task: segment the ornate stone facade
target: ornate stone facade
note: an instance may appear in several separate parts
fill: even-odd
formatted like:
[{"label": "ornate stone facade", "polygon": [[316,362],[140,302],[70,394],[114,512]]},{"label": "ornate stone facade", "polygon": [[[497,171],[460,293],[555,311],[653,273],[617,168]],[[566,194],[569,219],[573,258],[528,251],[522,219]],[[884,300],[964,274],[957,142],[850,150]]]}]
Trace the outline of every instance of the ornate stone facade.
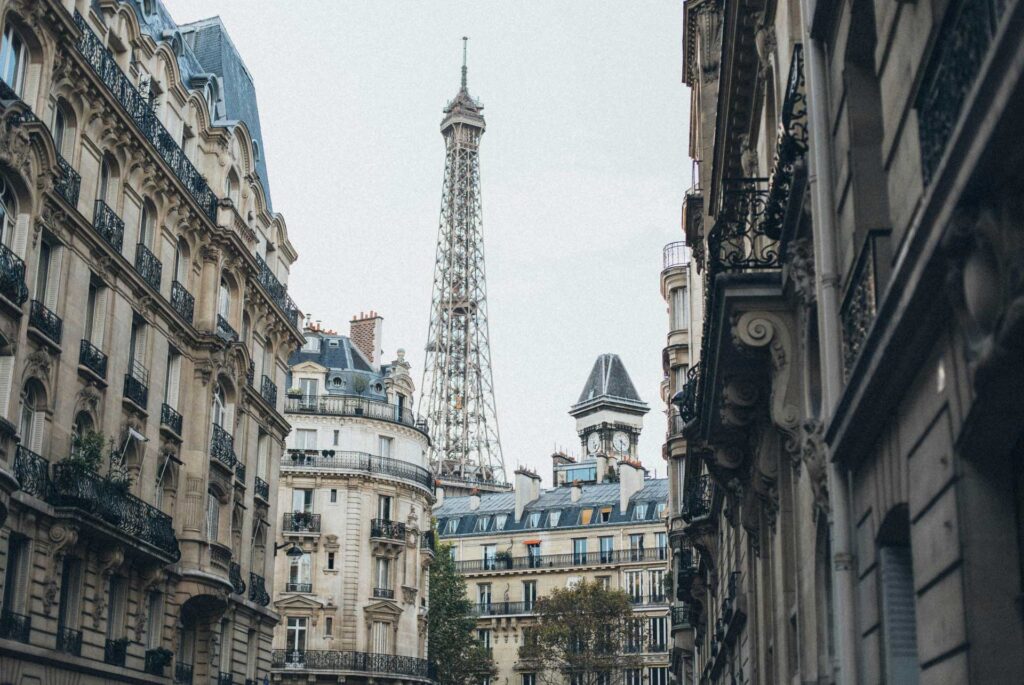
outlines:
[{"label": "ornate stone facade", "polygon": [[[259,151],[258,123],[225,107],[224,89],[245,89],[199,61],[191,47],[214,36],[230,42],[216,19],[177,27],[157,1],[0,0],[5,78],[0,84],[0,397],[0,611],[0,679],[15,682],[258,682],[269,672],[275,612],[268,606],[276,522],[277,465],[288,429],[276,391],[285,378],[287,357],[302,342],[297,313],[284,284],[295,256],[281,215],[273,213]],[[85,464],[91,453],[100,462],[97,470]],[[233,49],[223,59],[242,62]]]}]

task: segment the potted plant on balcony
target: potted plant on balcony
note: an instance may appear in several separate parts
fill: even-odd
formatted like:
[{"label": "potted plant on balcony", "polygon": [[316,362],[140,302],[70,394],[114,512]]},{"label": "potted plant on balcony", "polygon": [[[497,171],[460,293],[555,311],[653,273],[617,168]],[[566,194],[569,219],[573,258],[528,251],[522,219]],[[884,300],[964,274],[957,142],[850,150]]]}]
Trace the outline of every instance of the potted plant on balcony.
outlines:
[{"label": "potted plant on balcony", "polygon": [[158,647],[146,651],[145,671],[152,675],[163,676],[165,667],[170,664],[173,658],[173,652],[163,647]]},{"label": "potted plant on balcony", "polygon": [[286,390],[286,395],[290,398],[297,398],[302,396],[302,391],[301,387],[297,386],[293,386]]},{"label": "potted plant on balcony", "polygon": [[[369,383],[367,379],[360,375],[354,375],[352,382],[352,387],[356,394],[361,398],[369,387]],[[363,415],[364,408],[361,402],[356,404],[355,409],[355,415]]]},{"label": "potted plant on balcony", "polygon": [[511,551],[507,550],[503,550],[495,552],[495,557],[496,565],[508,569],[512,568],[513,559]]}]

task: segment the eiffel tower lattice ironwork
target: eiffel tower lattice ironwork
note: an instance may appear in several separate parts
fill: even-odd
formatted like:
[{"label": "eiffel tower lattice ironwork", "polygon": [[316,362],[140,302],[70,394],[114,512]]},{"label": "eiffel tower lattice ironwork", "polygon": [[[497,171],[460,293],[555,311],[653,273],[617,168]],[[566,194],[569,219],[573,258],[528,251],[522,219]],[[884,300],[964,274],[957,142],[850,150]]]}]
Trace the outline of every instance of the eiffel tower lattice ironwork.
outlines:
[{"label": "eiffel tower lattice ironwork", "polygon": [[481,103],[470,96],[467,89],[466,45],[464,37],[461,89],[446,107],[440,129],[447,147],[428,337],[420,411],[429,420],[431,443],[430,464],[441,484],[473,486],[483,489],[505,489],[506,477],[496,414],[489,339],[481,210],[479,146],[485,127]]}]

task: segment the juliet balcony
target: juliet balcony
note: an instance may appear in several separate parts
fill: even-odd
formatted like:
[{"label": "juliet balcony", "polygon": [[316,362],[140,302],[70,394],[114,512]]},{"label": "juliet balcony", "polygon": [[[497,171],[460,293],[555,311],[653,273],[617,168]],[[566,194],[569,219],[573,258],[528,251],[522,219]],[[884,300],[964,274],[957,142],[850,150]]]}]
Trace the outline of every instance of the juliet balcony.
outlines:
[{"label": "juliet balcony", "polygon": [[136,248],[135,264],[135,268],[138,274],[155,290],[159,292],[161,279],[162,265],[155,255],[150,251],[146,245],[139,243]]},{"label": "juliet balcony", "polygon": [[210,447],[210,456],[213,463],[217,464],[226,469],[233,474],[237,459],[234,449],[233,438],[224,428],[216,424],[212,424],[211,440]]},{"label": "juliet balcony", "polygon": [[62,319],[38,300],[31,300],[29,322],[30,329],[46,342],[59,348],[62,337]]},{"label": "juliet balcony", "polygon": [[0,294],[12,304],[19,308],[28,298],[28,289],[25,283],[25,262],[7,247],[0,243]]},{"label": "juliet balcony", "polygon": [[195,297],[178,281],[176,280],[172,282],[170,303],[173,309],[189,324],[193,323]]},{"label": "juliet balcony", "polygon": [[426,421],[416,415],[409,408],[381,401],[346,395],[289,395],[286,399],[284,407],[285,413],[307,414],[316,414],[332,416],[340,416],[361,417],[406,425],[428,435]]},{"label": "juliet balcony", "polygon": [[93,228],[116,252],[120,253],[123,247],[125,222],[102,200],[96,200],[94,207]]},{"label": "juliet balcony", "polygon": [[86,339],[80,340],[79,361],[79,370],[83,372],[85,376],[105,384],[107,368],[107,356],[101,350]]},{"label": "juliet balcony", "polygon": [[310,512],[292,512],[283,514],[282,527],[282,532],[286,535],[292,535],[301,536],[310,535],[319,536],[321,529],[321,515]]},{"label": "juliet balcony", "polygon": [[148,400],[148,370],[137,360],[131,360],[129,367],[129,372],[125,374],[124,381],[123,395],[125,401],[129,401],[144,412],[147,408]]}]

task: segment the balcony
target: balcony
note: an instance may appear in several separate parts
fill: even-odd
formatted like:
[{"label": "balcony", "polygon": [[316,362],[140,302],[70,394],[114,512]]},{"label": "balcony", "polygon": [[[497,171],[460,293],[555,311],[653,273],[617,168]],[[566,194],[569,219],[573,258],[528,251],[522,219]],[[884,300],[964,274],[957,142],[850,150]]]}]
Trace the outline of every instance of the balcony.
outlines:
[{"label": "balcony", "polygon": [[240,461],[236,463],[235,472],[235,478],[239,484],[244,485],[246,480],[247,469],[245,464]]},{"label": "balcony", "polygon": [[163,677],[166,666],[171,663],[174,654],[167,649],[159,648],[154,649],[150,649],[145,652],[144,671],[145,673],[158,676]]},{"label": "balcony", "polygon": [[192,685],[193,681],[193,668],[192,664],[178,663],[175,664],[174,681],[175,685]]},{"label": "balcony", "polygon": [[79,366],[100,380],[104,380],[106,376],[108,358],[101,350],[86,339],[82,339],[80,343]]},{"label": "balcony", "polygon": [[520,615],[533,613],[536,605],[536,601],[530,601],[508,602],[492,602],[478,603],[472,606],[471,611],[471,615],[478,617]]},{"label": "balcony", "polygon": [[147,409],[148,401],[148,370],[137,360],[131,360],[129,367],[129,373],[126,374],[124,380],[124,398],[132,403],[144,411]]},{"label": "balcony", "polygon": [[19,308],[28,298],[28,289],[25,283],[25,262],[5,245],[0,244],[0,294]]},{"label": "balcony", "polygon": [[78,509],[80,521],[92,523],[94,528],[104,536],[119,542],[118,538],[124,536],[130,538],[136,546],[166,563],[175,562],[181,557],[171,517],[128,492],[121,485],[102,478],[96,474],[65,463],[58,463],[53,466],[53,478],[50,484],[51,495],[47,499],[53,506]]},{"label": "balcony", "polygon": [[673,397],[671,401],[678,408],[679,416],[684,425],[689,424],[697,418],[699,409],[698,398],[698,389],[701,378],[702,368],[702,361],[690,367],[687,371],[685,385]]},{"label": "balcony", "polygon": [[671,609],[671,624],[673,630],[690,627],[694,624],[693,611],[693,606],[687,602],[673,606]]},{"label": "balcony", "polygon": [[217,316],[215,330],[214,332],[216,336],[229,343],[238,342],[239,338],[237,333],[222,315],[218,314]]},{"label": "balcony", "polygon": [[0,613],[0,638],[12,640],[28,644],[30,640],[31,628],[31,617],[3,609]]},{"label": "balcony", "polygon": [[380,599],[385,599],[394,600],[394,590],[389,588],[384,588],[374,587],[373,590],[373,597]]},{"label": "balcony", "polygon": [[406,527],[404,523],[383,519],[377,518],[371,520],[371,530],[370,534],[371,538],[376,538],[405,541],[406,535]]},{"label": "balcony", "polygon": [[61,343],[62,333],[62,320],[41,302],[37,300],[32,300],[30,306],[29,325],[35,329],[50,342],[59,347]]},{"label": "balcony", "polygon": [[285,470],[298,469],[305,470],[352,471],[378,475],[386,475],[414,483],[433,493],[433,476],[427,469],[401,460],[358,452],[346,452],[331,450],[316,451],[288,450],[288,454],[281,461],[281,468]]},{"label": "balcony", "polygon": [[402,424],[413,427],[427,435],[426,423],[407,408],[385,402],[361,397],[341,395],[303,395],[286,397],[284,409],[286,413],[315,414],[334,416],[353,416]]},{"label": "balcony", "polygon": [[82,636],[82,631],[68,628],[62,626],[58,626],[56,637],[56,649],[60,652],[76,656],[81,656]]},{"label": "balcony", "polygon": [[308,582],[290,582],[290,581],[286,583],[285,592],[306,593],[312,593],[312,584]]},{"label": "balcony", "polygon": [[57,158],[58,166],[61,172],[58,178],[55,180],[54,189],[59,195],[73,207],[77,207],[79,196],[81,179],[79,174],[63,157],[58,154]]},{"label": "balcony", "polygon": [[288,651],[284,650],[273,650],[271,664],[274,669],[318,671],[344,671],[404,676],[426,680],[432,678],[432,670],[427,660],[414,657],[350,651],[318,650]]},{"label": "balcony", "polygon": [[690,249],[685,241],[678,241],[667,244],[663,249],[663,271],[672,268],[687,266],[690,261],[691,253]]},{"label": "balcony", "polygon": [[248,593],[249,600],[254,602],[264,607],[269,605],[270,601],[270,597],[265,587],[265,581],[263,577],[257,574],[250,572],[249,595]]},{"label": "balcony", "polygon": [[277,386],[268,376],[263,375],[261,379],[260,393],[264,400],[269,404],[276,407],[277,399]]},{"label": "balcony", "polygon": [[247,372],[247,383],[249,387],[255,387],[254,381],[255,377],[255,362],[250,360],[249,365]]},{"label": "balcony", "polygon": [[126,637],[118,639],[107,639],[105,644],[104,653],[104,663],[122,667],[125,665],[128,641]]},{"label": "balcony", "polygon": [[294,512],[284,514],[283,518],[282,529],[283,533],[312,533],[319,534],[321,529],[321,515],[310,512]]},{"label": "balcony", "polygon": [[150,250],[144,244],[140,243],[136,246],[135,267],[138,274],[155,290],[159,292],[161,282],[162,264]]},{"label": "balcony", "polygon": [[218,542],[211,542],[209,548],[211,567],[224,575],[229,575],[232,556],[231,548]]},{"label": "balcony", "polygon": [[258,267],[258,280],[267,292],[271,299],[281,310],[288,321],[298,325],[298,317],[299,311],[288,294],[286,286],[282,284],[272,272],[262,257],[255,255]]},{"label": "balcony", "polygon": [[87,62],[111,95],[118,103],[124,112],[134,123],[142,135],[152,144],[160,158],[164,161],[206,215],[213,221],[216,217],[217,199],[205,180],[178,145],[174,137],[166,130],[149,104],[147,98],[141,95],[117,64],[101,40],[90,28],[80,13],[76,11],[72,17],[80,32],[75,48]]},{"label": "balcony", "polygon": [[173,280],[171,288],[171,292],[170,303],[173,309],[189,324],[193,324],[194,308],[195,299],[179,281]]},{"label": "balcony", "polygon": [[15,456],[14,467],[15,476],[19,483],[19,489],[23,492],[45,500],[50,496],[49,462],[41,456],[21,445],[18,445]]},{"label": "balcony", "polygon": [[234,594],[244,596],[247,587],[242,579],[240,563],[235,562],[231,562],[229,566],[229,579],[232,585]]},{"label": "balcony", "polygon": [[254,491],[255,495],[264,501],[269,503],[269,484],[261,478],[257,476],[254,480]]},{"label": "balcony", "polygon": [[684,495],[682,506],[681,516],[685,522],[690,523],[700,519],[706,518],[710,515],[712,507],[714,485],[710,474],[703,474],[691,482]]},{"label": "balcony", "polygon": [[102,200],[96,200],[94,206],[93,227],[100,236],[118,253],[122,252],[124,235],[124,221]]},{"label": "balcony", "polygon": [[227,672],[218,672],[217,685],[233,685],[233,678],[231,673]]},{"label": "balcony", "polygon": [[237,458],[233,446],[233,437],[223,427],[213,423],[210,448],[210,456],[214,459],[215,463],[219,463],[232,472],[237,462]]},{"label": "balcony", "polygon": [[161,426],[165,427],[169,430],[176,436],[181,437],[182,433],[183,418],[181,414],[164,402],[161,407]]},{"label": "balcony", "polygon": [[489,571],[536,569],[567,568],[584,566],[617,565],[632,563],[646,563],[656,561],[664,561],[667,557],[666,548],[656,547],[651,549],[608,550],[591,552],[581,552],[547,555],[531,555],[511,557],[490,557],[483,559],[462,560],[455,562],[457,571],[464,573],[475,573]]},{"label": "balcony", "polygon": [[429,530],[421,533],[420,538],[420,550],[432,554],[435,552],[436,545],[435,538],[435,534],[433,530]]}]

